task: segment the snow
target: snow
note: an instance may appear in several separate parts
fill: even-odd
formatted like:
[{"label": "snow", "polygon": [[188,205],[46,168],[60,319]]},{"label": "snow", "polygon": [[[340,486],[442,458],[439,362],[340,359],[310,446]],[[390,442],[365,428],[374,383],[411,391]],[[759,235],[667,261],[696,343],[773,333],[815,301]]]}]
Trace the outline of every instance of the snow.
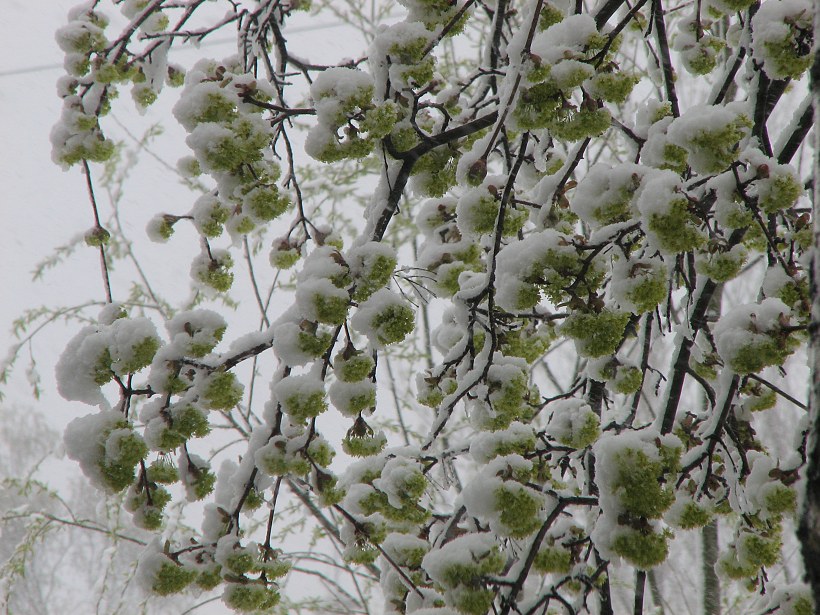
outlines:
[{"label": "snow", "polygon": [[404,504],[406,486],[407,482],[421,475],[421,467],[417,460],[399,456],[389,459],[382,468],[380,477],[373,481],[373,487],[387,495],[389,505],[400,509]]},{"label": "snow", "polygon": [[107,336],[103,334],[94,326],[83,327],[68,344],[56,365],[55,372],[57,387],[60,394],[65,399],[75,401],[81,401],[91,405],[103,403],[105,399],[99,385],[95,382],[93,370],[99,358],[107,348]]},{"label": "snow", "polygon": [[[792,42],[794,35],[789,23],[811,32],[813,9],[810,0],[769,0],[762,4],[752,19],[752,41],[753,57],[763,64],[763,68],[771,79],[783,79],[791,76],[788,71],[784,71],[769,45],[787,41]],[[806,53],[811,53],[807,48]]]},{"label": "snow", "polygon": [[507,429],[490,432],[484,431],[478,433],[471,439],[469,450],[471,455],[476,462],[483,464],[488,463],[498,455],[497,450],[501,447],[506,447],[520,442],[535,441],[535,433],[533,427],[516,421],[510,424]]},{"label": "snow", "polygon": [[[696,105],[687,110],[681,117],[677,118],[670,124],[667,133],[670,142],[686,150],[688,154],[688,163],[694,172],[707,174],[715,172],[715,154],[713,149],[701,146],[697,142],[698,137],[712,133],[717,133],[735,124],[745,115],[751,115],[745,102],[737,102],[722,106]],[[731,146],[732,143],[721,143],[721,147]]]},{"label": "snow", "polygon": [[144,592],[150,593],[156,581],[156,576],[163,564],[170,562],[166,555],[162,552],[161,542],[158,536],[146,546],[140,556],[136,571],[135,580]]},{"label": "snow", "polygon": [[[342,415],[353,418],[359,415],[362,409],[358,408],[361,399],[376,399],[376,387],[375,383],[366,379],[358,382],[348,382],[336,381],[331,384],[328,391],[330,402]],[[372,414],[376,406],[363,408],[367,414]]]},{"label": "snow", "polygon": [[384,346],[381,330],[383,325],[376,324],[375,320],[389,308],[394,306],[401,307],[408,307],[408,302],[397,294],[387,289],[380,289],[359,306],[350,321],[351,327],[357,332],[365,336],[373,347],[380,348]]},{"label": "snow", "polygon": [[104,410],[97,413],[87,415],[73,419],[67,427],[64,436],[64,443],[67,456],[79,463],[83,473],[94,485],[103,490],[103,477],[100,465],[105,459],[108,436],[122,420],[122,415],[116,410]]},{"label": "snow", "polygon": [[766,341],[769,333],[774,332],[790,320],[791,311],[781,300],[774,298],[768,298],[759,303],[739,305],[722,315],[713,329],[718,352],[726,363],[732,363],[742,349]]},{"label": "snow", "polygon": [[607,212],[607,206],[624,202],[624,206],[618,208],[617,218],[630,219],[636,212],[631,197],[639,187],[646,170],[644,166],[628,163],[612,166],[602,163],[593,166],[579,183],[570,202],[571,208],[583,221],[595,227],[615,221]]},{"label": "snow", "polygon": [[555,64],[566,58],[570,58],[574,55],[580,55],[589,38],[598,33],[594,18],[588,14],[566,16],[560,23],[551,26],[534,37],[531,48],[532,53],[540,57],[543,63]]},{"label": "snow", "polygon": [[449,586],[447,571],[454,566],[471,566],[497,548],[495,539],[488,533],[474,533],[460,536],[423,556],[422,567],[433,580],[440,585]]}]

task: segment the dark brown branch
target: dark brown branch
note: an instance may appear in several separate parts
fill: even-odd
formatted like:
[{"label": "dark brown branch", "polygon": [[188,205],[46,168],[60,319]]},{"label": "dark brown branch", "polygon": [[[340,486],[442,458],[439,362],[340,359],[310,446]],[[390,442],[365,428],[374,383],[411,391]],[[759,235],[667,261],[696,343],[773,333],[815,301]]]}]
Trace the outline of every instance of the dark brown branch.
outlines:
[{"label": "dark brown branch", "polygon": [[516,597],[522,588],[532,566],[541,544],[553,522],[558,518],[563,509],[563,504],[559,502],[542,525],[531,544],[522,568],[512,587],[506,597],[503,601],[504,605],[499,615],[508,615],[515,604]]},{"label": "dark brown branch", "polygon": [[653,23],[659,48],[666,92],[670,103],[673,116],[680,117],[680,111],[674,83],[675,79],[674,70],[671,59],[665,23],[662,0],[653,0],[653,13],[654,19]]},{"label": "dark brown branch", "polygon": [[803,143],[813,124],[814,114],[814,109],[812,105],[808,104],[788,139],[777,154],[777,159],[780,164],[788,164]]},{"label": "dark brown branch", "polygon": [[[83,158],[82,163],[87,184],[87,188],[95,222],[95,230],[104,231],[100,221],[99,211],[94,191],[89,165],[87,160]],[[109,304],[113,302],[110,280],[109,269],[106,255],[104,242],[100,242],[98,247],[100,255],[101,270],[104,284],[106,299]]]},{"label": "dark brown branch", "polygon": [[808,410],[809,408],[807,404],[800,401],[768,381],[755,374],[749,374],[748,377],[762,384],[793,404],[804,410]]},{"label": "dark brown branch", "polygon": [[646,570],[636,570],[636,582],[633,615],[643,615],[644,595],[646,580]]},{"label": "dark brown branch", "polygon": [[615,14],[620,7],[624,4],[624,0],[608,0],[595,15],[595,22],[598,30],[601,30],[611,16]]}]

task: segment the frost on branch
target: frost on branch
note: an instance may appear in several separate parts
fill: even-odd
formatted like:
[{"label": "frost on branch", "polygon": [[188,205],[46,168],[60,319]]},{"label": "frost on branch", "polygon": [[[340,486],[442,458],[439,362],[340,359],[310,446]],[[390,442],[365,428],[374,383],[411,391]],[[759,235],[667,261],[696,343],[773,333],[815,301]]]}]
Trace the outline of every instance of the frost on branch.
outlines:
[{"label": "frost on branch", "polygon": [[[147,230],[152,239],[175,245],[178,225],[191,224],[199,244],[190,263],[167,266],[190,275],[199,305],[111,308],[75,335],[58,364],[58,387],[65,398],[101,407],[68,427],[67,450],[95,485],[124,494],[135,524],[166,536],[148,548],[139,569],[144,586],[159,596],[198,589],[217,592],[230,609],[254,614],[304,608],[288,585],[321,578],[337,597],[313,610],[413,614],[611,613],[674,604],[699,591],[700,580],[679,590],[662,581],[672,566],[701,567],[689,541],[704,527],[720,533],[720,552],[705,567],[728,601],[744,612],[808,613],[813,607],[804,589],[781,582],[802,573],[787,553],[807,454],[802,361],[810,303],[807,266],[812,239],[804,145],[810,124],[804,75],[810,66],[812,6],[801,0],[717,0],[680,7],[601,1],[591,8],[568,2],[401,0],[390,24],[333,6],[334,14],[357,22],[368,34],[348,55],[324,65],[287,30],[306,2],[236,2],[216,22],[194,2],[122,2],[123,35],[112,34],[105,1],[78,8],[58,36],[69,75],[60,82],[64,118],[52,133],[57,163],[104,162],[111,154],[105,117],[117,90],[127,83],[141,108],[160,96],[162,81],[183,86],[172,112],[187,134],[179,175],[203,189],[173,212],[155,212]],[[201,58],[185,68],[166,64],[167,50],[236,27],[239,54],[219,61]],[[102,237],[95,227],[88,239],[103,255],[122,238]],[[226,305],[258,310],[251,319],[233,317]],[[171,515],[187,502],[201,502],[178,523]]]}]

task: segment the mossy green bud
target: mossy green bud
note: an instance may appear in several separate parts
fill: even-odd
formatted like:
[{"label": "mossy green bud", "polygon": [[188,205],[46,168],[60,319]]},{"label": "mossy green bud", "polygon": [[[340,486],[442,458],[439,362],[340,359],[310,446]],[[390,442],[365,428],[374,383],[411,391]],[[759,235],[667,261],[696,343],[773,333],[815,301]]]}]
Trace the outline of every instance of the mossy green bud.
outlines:
[{"label": "mossy green bud", "polygon": [[164,459],[160,459],[152,463],[147,470],[148,474],[147,475],[149,481],[164,484],[171,484],[175,482],[180,478],[176,467]]},{"label": "mossy green bud", "polygon": [[559,547],[543,547],[538,552],[533,562],[533,568],[542,573],[553,573],[566,574],[570,571],[572,563],[572,555],[569,550]]},{"label": "mossy green bud", "polygon": [[360,351],[350,350],[346,350],[334,356],[333,367],[334,373],[339,380],[346,382],[357,382],[369,377],[375,367],[375,362],[371,356]]},{"label": "mossy green bud", "polygon": [[654,233],[660,248],[671,253],[687,252],[703,244],[706,239],[697,227],[698,221],[688,209],[688,201],[684,198],[674,200],[669,204],[666,214],[654,213],[649,216],[648,229]]},{"label": "mossy green bud", "polygon": [[377,314],[371,322],[371,326],[376,330],[376,336],[380,344],[387,345],[400,342],[404,340],[406,336],[412,332],[415,326],[415,318],[413,310],[409,307],[404,305],[394,304],[388,306]]},{"label": "mossy green bud", "polygon": [[540,512],[543,506],[543,500],[538,494],[527,488],[517,484],[511,483],[498,488],[494,494],[496,508],[500,513],[499,519],[503,527],[503,532],[513,538],[523,538],[537,531],[542,523]]},{"label": "mossy green bud", "polygon": [[100,247],[108,244],[111,236],[109,232],[104,228],[99,226],[89,230],[85,235],[84,239],[87,245],[93,247]]},{"label": "mossy green bud", "polygon": [[795,512],[797,508],[797,495],[794,489],[782,484],[776,483],[768,488],[763,498],[765,507],[768,512],[776,515],[783,514],[791,514]]},{"label": "mossy green bud", "polygon": [[223,410],[229,410],[235,407],[242,398],[243,392],[243,387],[233,373],[229,372],[216,372],[210,376],[204,392],[203,398],[209,408]]},{"label": "mossy green bud", "polygon": [[132,89],[132,97],[139,108],[146,108],[155,102],[158,96],[156,90],[151,86],[147,84],[137,84]]},{"label": "mossy green bud", "polygon": [[699,528],[705,526],[712,519],[712,515],[708,509],[701,506],[695,502],[687,502],[684,506],[677,519],[675,525],[685,530]]},{"label": "mossy green bud", "polygon": [[301,255],[299,249],[295,247],[290,247],[286,241],[278,247],[274,246],[270,253],[270,262],[273,267],[278,269],[287,270],[297,263]]},{"label": "mossy green bud", "polygon": [[653,461],[643,451],[630,448],[626,448],[619,452],[615,459],[618,469],[617,477],[613,484],[613,488],[624,508],[632,515],[649,518],[659,518],[671,505],[675,500],[674,491],[660,482],[664,475],[664,463],[660,461]]},{"label": "mossy green bud", "polygon": [[186,568],[170,562],[163,562],[155,574],[155,578],[151,587],[152,592],[158,595],[165,596],[181,592],[194,581],[197,576],[196,570]]},{"label": "mossy green bud", "polygon": [[627,530],[615,537],[612,543],[612,551],[621,556],[639,569],[647,570],[664,562],[668,555],[668,532],[659,533],[651,531],[647,533],[633,530]]},{"label": "mossy green bud", "polygon": [[224,602],[228,607],[237,611],[251,613],[268,611],[278,604],[280,600],[280,596],[276,589],[267,587],[263,584],[236,584],[232,583],[226,589],[222,597]]},{"label": "mossy green bud", "polygon": [[599,313],[584,312],[577,312],[571,315],[558,330],[575,340],[579,353],[585,356],[594,358],[613,354],[621,342],[625,329],[630,317],[629,313],[605,310]]}]

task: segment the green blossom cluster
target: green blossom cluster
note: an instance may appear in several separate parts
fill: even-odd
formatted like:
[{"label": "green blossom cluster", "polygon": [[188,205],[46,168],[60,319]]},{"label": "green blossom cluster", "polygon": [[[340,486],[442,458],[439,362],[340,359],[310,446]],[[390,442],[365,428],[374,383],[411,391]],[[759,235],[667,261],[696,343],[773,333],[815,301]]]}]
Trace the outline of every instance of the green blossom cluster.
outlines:
[{"label": "green blossom cluster", "polygon": [[611,547],[613,551],[640,569],[647,570],[664,562],[669,555],[668,541],[672,534],[668,530],[659,532],[629,529],[622,529],[614,539]]},{"label": "green blossom cluster", "polygon": [[637,314],[648,312],[653,310],[666,299],[669,288],[664,267],[658,266],[654,263],[645,263],[641,261],[629,266],[627,279],[624,283],[628,288],[625,294],[626,299]]},{"label": "green blossom cluster", "polygon": [[231,270],[233,266],[233,260],[230,254],[225,251],[217,254],[213,250],[210,258],[207,258],[203,266],[195,266],[194,269],[196,277],[202,284],[218,292],[227,292],[231,287],[235,276]]},{"label": "green blossom cluster", "polygon": [[352,297],[357,301],[363,301],[370,297],[374,292],[386,286],[389,282],[395,269],[397,262],[395,256],[391,256],[380,254],[368,259],[367,258],[362,270],[358,272],[355,281],[356,286]]},{"label": "green blossom cluster", "polygon": [[756,576],[760,568],[773,566],[780,560],[782,544],[779,527],[771,530],[751,531],[742,531],[730,548],[719,560],[718,569],[731,579],[744,579]]},{"label": "green blossom cluster", "polygon": [[630,317],[629,313],[604,310],[599,313],[589,312],[577,312],[568,317],[560,327],[560,332],[574,339],[579,353],[585,356],[594,358],[614,354],[623,339],[625,329]]},{"label": "green blossom cluster", "polygon": [[533,329],[526,326],[504,332],[501,336],[501,352],[506,356],[523,358],[527,363],[532,364],[543,356],[557,336],[554,327],[549,324],[545,324]]},{"label": "green blossom cluster", "polygon": [[167,462],[163,457],[150,465],[147,469],[147,477],[149,481],[162,484],[174,484],[179,478],[179,474],[176,467],[172,464]]},{"label": "green blossom cluster", "polygon": [[232,62],[219,63],[203,61],[197,64],[196,78],[187,83],[181,100],[174,110],[176,116],[190,134],[187,142],[194,152],[195,159],[183,162],[191,175],[205,170],[218,182],[217,196],[206,194],[207,206],[200,199],[193,212],[194,222],[200,232],[207,237],[217,237],[226,227],[234,236],[246,234],[280,216],[290,207],[290,199],[276,184],[280,174],[279,167],[267,153],[273,135],[270,127],[261,117],[266,103],[273,99],[273,90],[260,82],[246,79],[241,66]]},{"label": "green blossom cluster", "polygon": [[698,228],[698,219],[689,209],[689,202],[684,198],[678,198],[671,201],[668,205],[665,213],[654,213],[650,214],[647,227],[653,233],[662,249],[671,253],[687,252],[696,248],[703,244],[705,238]]},{"label": "green blossom cluster", "polygon": [[538,571],[544,573],[568,574],[572,566],[572,554],[569,550],[559,546],[542,547],[537,553],[533,562],[533,568]]},{"label": "green blossom cluster", "polygon": [[748,343],[738,348],[728,360],[730,367],[739,374],[755,373],[770,365],[782,365],[788,357],[792,354],[799,344],[795,338],[785,333],[776,331],[764,336],[756,336]]},{"label": "green blossom cluster", "polygon": [[361,351],[357,351],[351,347],[347,347],[344,351],[335,356],[333,362],[333,367],[334,373],[338,379],[344,382],[357,382],[368,378],[375,367],[375,363],[372,356]]},{"label": "green blossom cluster", "polygon": [[324,391],[320,390],[316,390],[310,392],[293,394],[282,400],[282,406],[289,416],[298,421],[302,421],[316,417],[326,411],[328,406],[325,397]]},{"label": "green blossom cluster", "polygon": [[387,445],[387,438],[383,432],[373,433],[371,428],[370,433],[358,435],[350,430],[342,441],[342,448],[345,453],[354,457],[368,457],[380,454]]},{"label": "green blossom cluster", "polygon": [[159,568],[155,573],[154,580],[150,590],[156,594],[161,596],[165,596],[181,592],[193,582],[197,576],[196,570],[179,565],[167,560],[161,564]]},{"label": "green blossom cluster", "polygon": [[[670,460],[661,459],[653,460],[643,451],[631,448],[626,448],[615,457],[618,470],[617,476],[612,486],[621,504],[630,515],[652,519],[660,518],[675,500],[673,489],[664,484],[664,476],[674,468],[674,463],[669,462],[677,457],[672,455]],[[679,456],[680,450],[676,449]]]},{"label": "green blossom cluster", "polygon": [[538,399],[537,390],[533,391],[530,387],[527,376],[523,371],[517,369],[491,370],[488,375],[489,401],[494,412],[494,416],[485,427],[492,430],[505,429],[514,421],[529,418],[532,412],[531,400]]},{"label": "green blossom cluster", "polygon": [[726,282],[736,277],[740,272],[746,261],[746,251],[740,246],[741,249],[726,251],[719,247],[705,254],[699,254],[699,258],[696,259],[696,267],[698,271],[708,276],[717,282]]},{"label": "green blossom cluster", "polygon": [[[501,207],[500,195],[488,193],[477,198],[469,198],[467,207],[459,207],[458,226],[464,233],[472,235],[486,235],[494,233],[498,222],[498,218]],[[502,228],[502,236],[508,236],[515,235],[520,230],[527,219],[528,211],[509,205],[504,208]]]},{"label": "green blossom cluster", "polygon": [[556,304],[571,300],[576,295],[593,295],[603,281],[604,272],[597,262],[585,260],[574,247],[559,235],[558,246],[548,248],[543,252],[543,256],[529,269],[519,273],[523,285],[519,290],[515,308],[521,310],[530,309],[537,305],[541,299],[542,293],[551,301]]},{"label": "green blossom cluster", "polygon": [[189,462],[187,484],[189,496],[194,500],[202,500],[212,492],[216,482],[216,475],[207,468]]},{"label": "green blossom cluster", "polygon": [[[308,139],[307,152],[318,161],[329,163],[351,158],[361,158],[370,154],[377,142],[391,132],[400,115],[400,107],[389,100],[380,104],[374,101],[374,89],[372,81],[366,74],[354,69],[338,68],[327,72],[327,80],[321,77],[314,82],[311,91],[315,103],[319,123],[312,128]],[[337,88],[333,81],[335,77],[351,83],[355,81],[356,87]]]},{"label": "green blossom cluster", "polygon": [[737,114],[733,120],[727,122],[718,128],[696,130],[681,137],[676,144],[688,151],[690,165],[697,171],[708,174],[721,172],[737,161],[740,151],[739,143],[748,133],[752,125],[751,120],[743,114]]},{"label": "green blossom cluster", "polygon": [[683,510],[678,513],[675,525],[683,529],[693,529],[702,527],[711,521],[713,515],[708,508],[700,505],[696,501],[685,502]]},{"label": "green blossom cluster", "polygon": [[210,424],[204,412],[192,404],[183,404],[172,406],[169,410],[170,423],[166,425],[160,434],[156,447],[162,451],[170,451],[183,445],[191,438],[201,438],[210,433]]},{"label": "green blossom cluster", "polygon": [[717,65],[719,54],[726,46],[725,41],[717,37],[710,34],[702,34],[700,38],[685,47],[682,54],[685,68],[691,73],[695,75],[705,75],[710,73]]},{"label": "green blossom cluster", "polygon": [[421,36],[414,39],[395,44],[390,47],[388,54],[394,69],[405,83],[417,86],[423,86],[431,81],[434,73],[435,59],[433,55],[426,52],[429,40],[426,36]]},{"label": "green blossom cluster", "polygon": [[599,72],[589,80],[588,89],[590,94],[594,97],[603,99],[605,101],[620,104],[625,102],[631,93],[634,87],[641,79],[637,76],[625,71],[613,70],[610,72]]},{"label": "green blossom cluster", "polygon": [[458,148],[447,146],[434,149],[420,157],[414,166],[412,172],[414,179],[414,187],[415,191],[425,196],[436,197],[442,196],[452,187],[456,184],[456,170],[460,154]]},{"label": "green blossom cluster", "polygon": [[544,2],[538,20],[538,30],[543,31],[564,19],[564,15],[563,11],[550,2]]},{"label": "green blossom cluster", "polygon": [[165,507],[171,500],[171,494],[163,487],[155,483],[132,485],[127,494],[124,504],[124,508],[133,514],[133,521],[137,526],[147,530],[156,530],[161,528],[163,520],[163,511]]},{"label": "green blossom cluster", "polygon": [[523,538],[537,531],[542,524],[541,511],[543,507],[543,497],[539,494],[528,488],[513,481],[505,481],[503,485],[497,488],[494,493],[495,506],[499,513],[499,520],[503,529],[503,533],[513,538]]},{"label": "green blossom cluster", "polygon": [[269,257],[271,265],[275,268],[285,270],[289,269],[295,265],[299,260],[301,256],[300,250],[296,247],[291,246],[286,240],[278,244],[274,241],[274,246],[271,251]]},{"label": "green blossom cluster", "polygon": [[229,584],[222,596],[223,602],[230,608],[243,613],[260,613],[268,611],[277,605],[280,601],[280,596],[276,588],[267,586],[261,583],[248,583],[244,584],[236,583]]},{"label": "green blossom cluster", "polygon": [[477,243],[469,242],[465,249],[456,249],[444,253],[439,261],[429,265],[429,269],[436,274],[436,284],[444,296],[452,296],[460,290],[459,277],[465,271],[480,271],[484,268],[481,259],[481,251]]},{"label": "green blossom cluster", "polygon": [[[127,54],[117,54],[115,61],[107,51],[109,42],[105,34],[109,21],[105,15],[90,8],[77,13],[67,25],[57,31],[57,43],[65,54],[64,64],[67,71],[74,78],[59,92],[64,100],[63,121],[52,134],[55,160],[66,168],[83,160],[102,163],[110,160],[116,151],[116,144],[104,136],[99,125],[98,118],[110,112],[111,100],[118,96],[118,84],[132,82],[132,97],[142,109],[155,101],[162,84],[147,83],[142,60],[129,58]],[[82,98],[92,86],[99,99],[94,112],[85,112]],[[160,26],[161,13],[157,13],[155,23]]]},{"label": "green blossom cluster", "polygon": [[756,182],[758,190],[758,206],[767,214],[773,214],[792,207],[800,196],[804,193],[804,188],[792,172],[787,170],[774,173],[769,177]]},{"label": "green blossom cluster", "polygon": [[413,310],[409,307],[405,305],[394,304],[387,306],[375,315],[370,322],[371,327],[375,330],[376,337],[380,343],[386,345],[401,342],[412,332],[415,326],[415,316]]},{"label": "green blossom cluster", "polygon": [[[417,469],[403,471],[399,478],[390,477],[391,490],[398,501],[390,499],[387,493],[375,487],[375,481],[373,490],[358,502],[365,514],[381,513],[385,518],[393,522],[418,524],[427,520],[430,516],[430,511],[419,504],[428,487],[428,480],[421,471]],[[380,542],[377,536],[370,535],[370,540]]]},{"label": "green blossom cluster", "polygon": [[463,562],[450,564],[443,572],[441,581],[451,596],[455,608],[466,615],[483,615],[487,613],[492,603],[493,597],[493,592],[483,586],[483,581],[487,576],[500,573],[504,569],[505,559],[497,548],[493,548],[477,558],[474,554],[472,563]]},{"label": "green blossom cluster", "polygon": [[289,474],[297,476],[303,476],[309,472],[311,468],[310,463],[301,451],[288,451],[287,443],[283,437],[276,437],[257,455],[257,465],[268,474],[272,476],[283,476]]},{"label": "green blossom cluster", "polygon": [[203,393],[203,400],[210,409],[229,410],[233,408],[241,401],[244,388],[239,382],[236,376],[231,372],[216,372],[209,377]]},{"label": "green blossom cluster", "polygon": [[595,413],[590,410],[582,414],[582,421],[574,422],[569,432],[558,439],[560,443],[575,449],[583,449],[594,443],[600,437],[600,419]]},{"label": "green blossom cluster", "polygon": [[[135,481],[135,468],[147,455],[148,449],[142,437],[136,433],[126,421],[120,421],[112,431],[104,435],[106,439],[105,454],[100,456],[99,467],[104,485],[113,492],[119,492],[129,487]],[[116,455],[111,455],[111,448],[115,451]]]}]

